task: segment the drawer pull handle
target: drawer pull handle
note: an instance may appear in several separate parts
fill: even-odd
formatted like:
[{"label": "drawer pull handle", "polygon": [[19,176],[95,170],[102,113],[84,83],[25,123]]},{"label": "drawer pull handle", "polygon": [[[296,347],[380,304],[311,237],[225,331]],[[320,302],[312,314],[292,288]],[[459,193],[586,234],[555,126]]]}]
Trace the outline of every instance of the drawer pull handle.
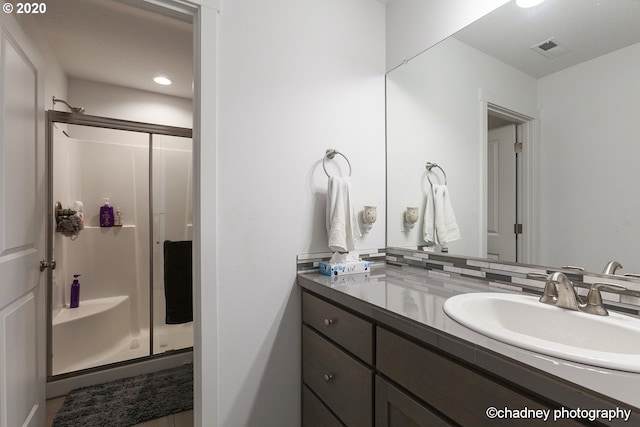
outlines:
[{"label": "drawer pull handle", "polygon": [[333,375],[331,374],[325,374],[324,377],[325,382],[329,383],[330,382],[333,380]]},{"label": "drawer pull handle", "polygon": [[333,319],[329,319],[325,318],[324,321],[324,325],[327,327],[333,324],[334,322],[334,320]]}]

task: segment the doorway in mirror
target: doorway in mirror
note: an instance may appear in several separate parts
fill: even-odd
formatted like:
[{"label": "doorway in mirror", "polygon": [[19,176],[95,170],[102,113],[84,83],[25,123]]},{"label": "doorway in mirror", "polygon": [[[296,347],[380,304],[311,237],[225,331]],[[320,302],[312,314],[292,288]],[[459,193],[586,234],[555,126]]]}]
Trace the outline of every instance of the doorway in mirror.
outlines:
[{"label": "doorway in mirror", "polygon": [[487,258],[511,262],[522,262],[523,238],[523,200],[525,196],[523,185],[523,127],[528,121],[526,117],[495,106],[487,105],[487,127],[486,131],[487,151],[486,177],[487,181],[486,207],[487,223]]}]

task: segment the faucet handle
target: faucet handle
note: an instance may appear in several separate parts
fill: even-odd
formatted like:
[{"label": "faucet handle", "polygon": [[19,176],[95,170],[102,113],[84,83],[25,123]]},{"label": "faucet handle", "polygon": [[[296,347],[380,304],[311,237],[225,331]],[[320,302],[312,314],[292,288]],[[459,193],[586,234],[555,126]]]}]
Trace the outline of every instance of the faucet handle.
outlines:
[{"label": "faucet handle", "polygon": [[548,279],[549,274],[544,273],[530,272],[526,274],[526,278],[529,279],[540,279],[544,280]]},{"label": "faucet handle", "polygon": [[542,296],[540,297],[539,301],[543,303],[554,305],[558,300],[558,290],[556,285],[557,281],[556,278],[558,274],[552,273],[548,275],[543,275],[539,273],[529,273],[526,277],[539,278],[543,278],[546,280],[545,285]]},{"label": "faucet handle", "polygon": [[627,273],[623,275],[626,277],[633,278],[640,278],[640,274],[636,273]]},{"label": "faucet handle", "polygon": [[617,285],[601,282],[597,282],[592,284],[589,291],[587,295],[587,299],[585,308],[583,310],[588,313],[606,316],[608,312],[604,307],[601,294],[600,289],[606,290],[617,291],[624,291],[628,289],[624,287]]},{"label": "faucet handle", "polygon": [[566,265],[561,267],[561,268],[566,269],[576,270],[580,271],[585,272],[585,270],[583,267],[570,265]]},{"label": "faucet handle", "polygon": [[627,289],[626,287],[603,282],[596,282],[591,285],[590,290],[591,291],[598,291],[601,289],[605,290],[618,291],[626,291]]}]

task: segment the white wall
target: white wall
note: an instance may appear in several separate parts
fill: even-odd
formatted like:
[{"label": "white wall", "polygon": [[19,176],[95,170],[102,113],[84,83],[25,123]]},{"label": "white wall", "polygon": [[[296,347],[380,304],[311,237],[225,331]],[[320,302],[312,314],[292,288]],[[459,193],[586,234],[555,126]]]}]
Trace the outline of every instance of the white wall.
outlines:
[{"label": "white wall", "polygon": [[182,98],[122,87],[109,84],[95,82],[78,79],[69,79],[68,96],[67,100],[72,106],[85,106],[85,114],[171,126],[192,128],[193,105],[191,99]]},{"label": "white wall", "polygon": [[509,0],[394,0],[386,5],[386,62],[387,70],[391,70],[401,64],[404,60],[408,60],[500,6]]},{"label": "white wall", "polygon": [[[451,200],[462,238],[448,245],[451,253],[472,256],[485,256],[483,246],[486,223],[484,199],[484,182],[486,174],[486,143],[483,136],[486,132],[486,116],[481,108],[481,99],[532,117],[536,116],[536,79],[450,37],[406,64],[388,73],[387,82],[387,184],[388,246],[413,247],[424,245],[422,223],[424,216],[425,195],[429,188],[425,166],[426,161],[440,164],[447,174]],[[407,206],[419,206],[419,223],[409,230],[404,229],[403,214]],[[440,171],[436,169],[436,175],[441,177]]]},{"label": "white wall", "polygon": [[[321,160],[327,148],[336,148],[347,155],[353,167],[353,197],[357,206],[374,205],[379,206],[379,217],[371,232],[357,245],[361,248],[384,248],[385,160],[384,119],[384,5],[372,0],[273,0],[236,0],[223,2],[220,18],[219,48],[218,227],[218,335],[219,403],[218,426],[300,426],[300,292],[296,285],[296,254],[328,251],[325,224],[326,177],[322,169]],[[346,165],[337,158],[336,163],[346,170]],[[209,333],[203,329],[203,341]]]},{"label": "white wall", "polygon": [[541,120],[539,163],[540,168],[539,239],[536,261],[544,265],[580,265],[591,271],[601,271],[608,260],[616,259],[625,267],[622,273],[636,273],[640,271],[640,232],[637,223],[640,200],[638,196],[640,145],[638,141],[638,120],[640,112],[638,76],[640,72],[640,43],[631,46],[545,77],[539,80],[539,97]]}]

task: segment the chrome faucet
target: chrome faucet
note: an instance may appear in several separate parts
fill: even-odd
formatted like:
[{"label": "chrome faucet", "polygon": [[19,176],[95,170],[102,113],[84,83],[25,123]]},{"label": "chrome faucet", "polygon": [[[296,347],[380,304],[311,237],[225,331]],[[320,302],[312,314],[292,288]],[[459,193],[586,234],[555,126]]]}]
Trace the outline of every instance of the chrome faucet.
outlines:
[{"label": "chrome faucet", "polygon": [[554,272],[548,276],[540,302],[575,311],[580,311],[591,314],[606,316],[609,314],[603,304],[600,289],[606,289],[614,291],[622,291],[627,289],[625,287],[601,282],[593,283],[587,295],[586,303],[582,303],[573,283],[566,275],[560,272]]},{"label": "chrome faucet", "polygon": [[613,275],[617,269],[622,268],[622,265],[618,262],[614,260],[608,262],[602,272],[602,274]]},{"label": "chrome faucet", "polygon": [[540,298],[540,302],[572,310],[579,311],[581,302],[573,284],[563,272],[554,272],[549,275],[546,282],[542,297]]}]

